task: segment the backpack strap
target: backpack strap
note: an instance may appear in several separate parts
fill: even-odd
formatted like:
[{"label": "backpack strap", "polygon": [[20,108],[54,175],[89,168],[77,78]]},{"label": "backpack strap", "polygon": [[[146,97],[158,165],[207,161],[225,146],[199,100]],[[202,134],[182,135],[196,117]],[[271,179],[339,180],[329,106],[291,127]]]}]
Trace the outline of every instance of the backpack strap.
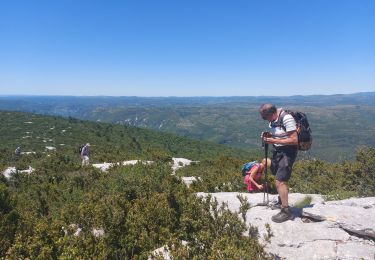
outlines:
[{"label": "backpack strap", "polygon": [[256,164],[258,168],[257,169],[257,174],[260,173],[262,173],[261,167],[261,163],[256,163]]},{"label": "backpack strap", "polygon": [[254,168],[252,167],[257,167],[256,175],[257,173],[258,175],[260,167],[260,163],[256,162],[254,162],[252,166],[249,168],[248,172],[249,172]]},{"label": "backpack strap", "polygon": [[284,130],[285,132],[286,129],[283,123],[284,116],[287,114],[288,114],[288,112],[282,109],[279,114],[278,117],[277,121],[273,123],[271,123],[271,126],[274,127],[282,127]]}]

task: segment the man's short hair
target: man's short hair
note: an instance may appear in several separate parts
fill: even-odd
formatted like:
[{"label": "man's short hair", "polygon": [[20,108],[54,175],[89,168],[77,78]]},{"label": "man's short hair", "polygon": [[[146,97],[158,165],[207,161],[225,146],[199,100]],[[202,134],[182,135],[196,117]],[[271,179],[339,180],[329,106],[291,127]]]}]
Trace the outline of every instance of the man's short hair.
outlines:
[{"label": "man's short hair", "polygon": [[275,105],[271,104],[267,104],[269,103],[261,105],[260,109],[259,107],[259,112],[263,119],[267,119],[265,118],[267,117],[274,114],[277,110]]}]

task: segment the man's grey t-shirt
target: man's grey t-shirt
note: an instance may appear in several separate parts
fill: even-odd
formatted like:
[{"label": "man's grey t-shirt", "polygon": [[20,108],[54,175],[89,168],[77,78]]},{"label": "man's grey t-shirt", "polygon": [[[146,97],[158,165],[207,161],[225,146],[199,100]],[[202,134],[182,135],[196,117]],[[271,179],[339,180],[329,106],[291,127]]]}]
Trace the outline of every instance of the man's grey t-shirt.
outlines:
[{"label": "man's grey t-shirt", "polygon": [[[284,139],[288,137],[287,132],[296,131],[296,123],[292,115],[288,114],[285,114],[283,118],[283,124],[285,128],[285,131],[284,128],[280,126],[274,126],[276,127],[272,126],[279,121],[279,117],[283,115],[283,110],[284,109],[280,108],[276,110],[278,115],[277,119],[269,124],[269,128],[271,129],[271,133],[274,138],[279,139]],[[280,147],[285,145],[278,144],[274,144],[274,146]]]}]

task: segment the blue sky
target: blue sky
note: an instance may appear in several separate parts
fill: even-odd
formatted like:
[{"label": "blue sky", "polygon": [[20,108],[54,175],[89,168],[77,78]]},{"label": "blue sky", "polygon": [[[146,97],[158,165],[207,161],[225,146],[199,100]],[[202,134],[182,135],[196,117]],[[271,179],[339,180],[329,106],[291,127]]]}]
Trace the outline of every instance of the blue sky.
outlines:
[{"label": "blue sky", "polygon": [[232,1],[186,0],[82,1],[74,0],[32,1],[2,0],[0,4],[0,95],[17,94],[42,95],[100,95],[123,96],[238,96],[331,94],[375,91],[375,1],[371,0],[323,0]]}]

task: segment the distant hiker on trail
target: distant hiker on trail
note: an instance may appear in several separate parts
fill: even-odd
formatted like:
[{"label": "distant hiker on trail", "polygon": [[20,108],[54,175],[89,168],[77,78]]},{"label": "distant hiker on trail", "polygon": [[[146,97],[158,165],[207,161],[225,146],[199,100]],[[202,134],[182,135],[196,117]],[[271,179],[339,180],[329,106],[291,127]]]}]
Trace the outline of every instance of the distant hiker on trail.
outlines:
[{"label": "distant hiker on trail", "polygon": [[21,154],[21,149],[19,145],[15,150],[15,154],[16,156],[20,156]]},{"label": "distant hiker on trail", "polygon": [[87,143],[82,147],[81,152],[82,166],[86,166],[89,165],[89,149],[90,145],[91,144]]},{"label": "distant hiker on trail", "polygon": [[[244,179],[244,183],[247,185],[247,189],[249,193],[253,193],[256,192],[263,190],[263,184],[258,183],[260,182],[262,176],[265,169],[266,162],[266,158],[265,158],[259,163],[254,163],[251,167],[246,173],[246,175]],[[268,159],[267,163],[268,167],[271,165],[271,161],[272,160]]]},{"label": "distant hiker on trail", "polygon": [[296,129],[296,122],[292,115],[285,113],[282,108],[276,108],[275,105],[269,104],[264,104],[258,109],[262,119],[267,120],[271,129],[271,133],[266,132],[261,134],[261,137],[264,143],[273,145],[271,172],[275,175],[276,181],[276,187],[282,204],[281,211],[272,217],[272,221],[279,223],[292,219],[293,217],[288,204],[288,188],[287,183],[291,176],[292,171],[292,167],[296,158],[298,149],[298,137]]}]

